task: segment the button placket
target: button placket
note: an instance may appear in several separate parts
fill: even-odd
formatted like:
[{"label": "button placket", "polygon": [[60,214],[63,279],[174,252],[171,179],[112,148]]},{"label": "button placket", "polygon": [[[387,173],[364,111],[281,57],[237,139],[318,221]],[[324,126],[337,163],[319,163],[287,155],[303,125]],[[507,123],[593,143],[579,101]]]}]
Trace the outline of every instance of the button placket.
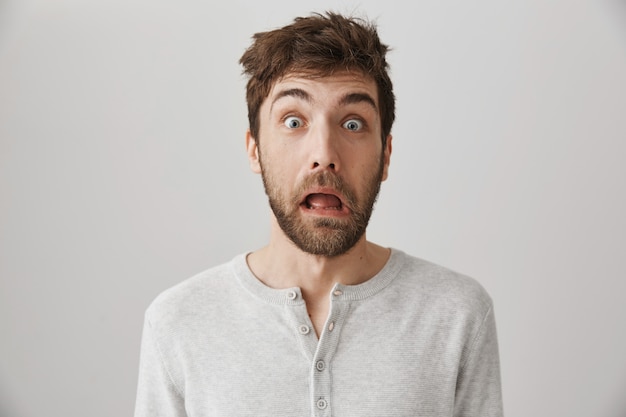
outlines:
[{"label": "button placket", "polygon": [[[306,306],[299,288],[290,288],[283,291],[281,295],[283,302],[285,316],[297,343],[301,349],[301,352],[308,361],[314,360],[315,352],[317,348],[317,338],[314,331],[307,311]],[[295,298],[293,299],[295,293]]]},{"label": "button placket", "polygon": [[311,365],[311,405],[312,409],[317,411],[313,415],[320,417],[327,417],[331,414],[332,402],[331,394],[332,390],[332,362],[341,333],[341,327],[350,308],[350,303],[346,301],[346,291],[342,286],[338,284],[330,291],[330,305],[329,314],[324,329],[321,334]]}]

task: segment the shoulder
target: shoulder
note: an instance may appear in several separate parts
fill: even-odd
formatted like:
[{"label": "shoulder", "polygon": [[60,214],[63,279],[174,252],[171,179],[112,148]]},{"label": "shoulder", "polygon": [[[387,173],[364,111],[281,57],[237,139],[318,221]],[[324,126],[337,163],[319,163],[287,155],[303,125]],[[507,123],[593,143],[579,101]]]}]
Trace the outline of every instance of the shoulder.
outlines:
[{"label": "shoulder", "polygon": [[151,303],[145,311],[146,320],[152,324],[159,323],[163,325],[174,322],[179,322],[185,318],[196,317],[203,310],[216,308],[228,302],[229,298],[238,285],[234,268],[234,264],[242,259],[244,255],[239,255],[231,261],[205,270],[161,292]]},{"label": "shoulder", "polygon": [[447,307],[456,311],[473,312],[483,316],[487,314],[492,308],[492,298],[481,283],[475,278],[441,265],[398,251],[402,266],[395,281],[408,292],[419,295],[420,299],[424,302],[442,307]]}]

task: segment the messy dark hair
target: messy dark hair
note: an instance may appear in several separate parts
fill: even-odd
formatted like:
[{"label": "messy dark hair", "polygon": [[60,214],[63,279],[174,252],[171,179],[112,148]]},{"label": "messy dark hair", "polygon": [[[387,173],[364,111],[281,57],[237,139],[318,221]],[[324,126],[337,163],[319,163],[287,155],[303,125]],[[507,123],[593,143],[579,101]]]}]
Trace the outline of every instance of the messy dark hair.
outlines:
[{"label": "messy dark hair", "polygon": [[348,17],[331,12],[324,14],[315,13],[307,17],[298,17],[291,24],[278,29],[253,35],[253,43],[244,53],[239,61],[243,68],[243,73],[249,77],[246,96],[248,108],[249,128],[254,139],[259,140],[259,112],[261,104],[268,95],[274,83],[287,74],[292,72],[315,76],[326,76],[340,70],[356,71],[372,78],[377,85],[383,145],[390,132],[395,118],[395,98],[385,56],[390,47],[380,42],[375,25],[360,18]]}]

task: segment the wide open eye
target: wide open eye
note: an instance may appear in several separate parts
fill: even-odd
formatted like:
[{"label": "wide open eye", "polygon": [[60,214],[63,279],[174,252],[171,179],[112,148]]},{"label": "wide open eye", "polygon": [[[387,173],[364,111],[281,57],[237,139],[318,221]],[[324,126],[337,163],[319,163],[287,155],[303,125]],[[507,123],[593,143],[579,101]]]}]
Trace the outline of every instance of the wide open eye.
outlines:
[{"label": "wide open eye", "polygon": [[343,124],[343,127],[351,131],[358,131],[362,129],[363,127],[363,122],[357,119],[350,119]]},{"label": "wide open eye", "polygon": [[294,116],[290,116],[290,117],[285,118],[283,124],[287,127],[291,129],[293,129],[301,127],[305,124],[304,123],[300,118]]}]

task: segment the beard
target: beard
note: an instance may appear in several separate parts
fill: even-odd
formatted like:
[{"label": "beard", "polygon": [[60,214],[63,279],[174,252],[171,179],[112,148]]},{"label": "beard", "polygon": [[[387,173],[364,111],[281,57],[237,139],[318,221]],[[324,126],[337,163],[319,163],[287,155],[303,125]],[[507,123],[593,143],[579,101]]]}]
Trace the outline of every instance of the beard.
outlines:
[{"label": "beard", "polygon": [[[263,184],[272,210],[279,225],[287,237],[301,250],[309,254],[332,257],[344,254],[354,246],[361,238],[365,232],[380,190],[384,166],[382,156],[377,170],[366,179],[363,198],[358,201],[354,189],[344,182],[340,176],[329,171],[322,171],[307,177],[289,194],[282,192],[275,178],[261,164]],[[300,210],[303,194],[313,186],[330,187],[343,195],[342,205],[347,206],[350,212],[348,219],[342,219],[330,217],[321,217],[307,220],[302,218]]]}]

